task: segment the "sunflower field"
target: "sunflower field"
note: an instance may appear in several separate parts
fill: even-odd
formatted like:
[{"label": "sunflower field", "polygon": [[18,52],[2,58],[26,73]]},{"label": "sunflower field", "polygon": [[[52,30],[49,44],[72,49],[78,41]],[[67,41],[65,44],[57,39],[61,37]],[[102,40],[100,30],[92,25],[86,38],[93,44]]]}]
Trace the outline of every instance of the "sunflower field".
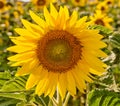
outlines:
[{"label": "sunflower field", "polygon": [[120,106],[120,0],[0,0],[0,106]]}]

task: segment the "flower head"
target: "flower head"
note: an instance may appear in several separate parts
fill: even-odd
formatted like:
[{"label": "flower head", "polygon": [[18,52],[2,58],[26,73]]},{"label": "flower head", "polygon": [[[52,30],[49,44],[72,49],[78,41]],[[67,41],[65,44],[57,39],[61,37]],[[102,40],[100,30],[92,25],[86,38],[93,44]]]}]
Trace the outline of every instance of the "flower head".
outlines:
[{"label": "flower head", "polygon": [[106,5],[110,6],[108,5],[113,5],[115,1],[113,0],[107,0],[103,1],[107,4]]},{"label": "flower head", "polygon": [[6,5],[5,7],[6,4],[6,1],[4,0],[0,0],[0,12],[2,12],[6,9]]},{"label": "flower head", "polygon": [[99,10],[97,10],[95,14],[93,14],[95,15],[90,17],[92,23],[95,24],[104,26],[110,29],[112,29],[112,25],[111,27],[110,23],[113,22],[113,19],[107,16],[107,14],[103,13]]},{"label": "flower head", "polygon": [[31,0],[34,5],[35,5],[37,9],[43,9],[43,7],[49,5],[51,1],[52,2],[55,2],[57,0]]},{"label": "flower head", "polygon": [[78,6],[85,6],[86,2],[86,0],[71,0],[73,4],[73,5]]},{"label": "flower head", "polygon": [[108,5],[104,2],[100,2],[96,7],[97,9],[104,13],[105,13],[109,10]]},{"label": "flower head", "polygon": [[98,3],[98,0],[87,0],[87,2],[89,5],[93,5]]},{"label": "flower head", "polygon": [[92,30],[88,29],[88,27],[90,23],[86,21],[87,17],[84,17],[80,19],[78,19],[78,15],[77,11],[74,11],[70,16],[67,7],[60,7],[59,13],[51,3],[50,8],[50,12],[48,11],[46,7],[44,7],[44,12],[45,20],[44,20],[31,11],[30,10],[30,14],[32,18],[37,24],[35,24],[31,23],[26,20],[23,19],[22,22],[24,24],[25,28],[18,28],[14,30],[21,36],[16,37],[12,37],[11,39],[16,45],[8,48],[8,50],[17,53],[17,54],[8,58],[9,60],[15,62],[11,65],[14,66],[21,66],[21,69],[15,74],[17,75],[21,75],[30,74],[26,85],[26,89],[29,89],[36,85],[36,91],[35,89],[36,94],[40,95],[44,93],[45,97],[47,95],[52,98],[55,92],[55,91],[57,87],[59,91],[62,98],[63,100],[64,98],[66,93],[68,90],[73,97],[76,93],[76,88],[78,88],[83,93],[86,88],[85,81],[90,82],[92,81],[91,77],[94,77],[90,74],[99,75],[101,75],[106,70],[103,68],[107,66],[98,58],[101,57],[106,57],[106,54],[100,49],[106,46],[106,44],[101,41],[102,35],[98,34],[100,32],[96,30]]}]

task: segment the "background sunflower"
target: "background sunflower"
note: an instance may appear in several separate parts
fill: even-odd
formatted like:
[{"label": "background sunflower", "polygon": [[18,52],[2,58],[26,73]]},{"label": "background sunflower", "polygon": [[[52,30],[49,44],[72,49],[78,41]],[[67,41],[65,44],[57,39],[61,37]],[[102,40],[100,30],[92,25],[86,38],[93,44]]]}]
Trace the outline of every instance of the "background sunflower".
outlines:
[{"label": "background sunflower", "polygon": [[51,3],[49,2],[56,2],[56,0],[31,0],[31,1],[35,6],[37,9],[41,9],[45,6],[47,6]]},{"label": "background sunflower", "polygon": [[5,4],[6,6],[6,1],[4,0],[0,0],[0,12],[4,12],[6,8],[6,7]]},{"label": "background sunflower", "polygon": [[106,26],[108,28],[112,29],[112,25],[111,27],[110,23],[113,22],[113,19],[107,16],[107,14],[100,12],[102,11],[97,10],[95,14],[93,14],[95,15],[90,17],[92,23],[99,25]]}]

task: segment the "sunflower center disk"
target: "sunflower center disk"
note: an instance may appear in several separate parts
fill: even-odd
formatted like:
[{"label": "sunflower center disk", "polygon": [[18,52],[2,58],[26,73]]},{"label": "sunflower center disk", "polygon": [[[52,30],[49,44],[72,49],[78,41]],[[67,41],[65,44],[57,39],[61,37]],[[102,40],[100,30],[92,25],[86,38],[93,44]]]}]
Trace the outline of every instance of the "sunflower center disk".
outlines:
[{"label": "sunflower center disk", "polygon": [[81,1],[79,0],[74,0],[79,3]]},{"label": "sunflower center disk", "polygon": [[4,3],[0,1],[0,8],[3,8],[4,7]]},{"label": "sunflower center disk", "polygon": [[38,0],[37,3],[37,5],[44,5],[45,4],[45,0]]},{"label": "sunflower center disk", "polygon": [[48,60],[49,58],[49,61],[52,61],[58,64],[65,62],[65,61],[68,62],[70,55],[71,57],[72,50],[71,49],[73,48],[70,48],[69,43],[66,41],[60,39],[57,39],[49,41],[49,43],[47,47],[46,48],[46,56]]},{"label": "sunflower center disk", "polygon": [[55,31],[51,31],[47,33],[44,37],[39,40],[37,50],[37,55],[40,62],[43,67],[49,71],[56,72],[62,73],[60,72],[65,72],[71,69],[76,65],[78,61],[81,57],[81,47],[82,47],[79,40],[71,34],[65,31],[59,30],[53,30]]},{"label": "sunflower center disk", "polygon": [[103,25],[104,27],[104,22],[100,19],[99,19],[95,21],[95,24],[99,25]]}]

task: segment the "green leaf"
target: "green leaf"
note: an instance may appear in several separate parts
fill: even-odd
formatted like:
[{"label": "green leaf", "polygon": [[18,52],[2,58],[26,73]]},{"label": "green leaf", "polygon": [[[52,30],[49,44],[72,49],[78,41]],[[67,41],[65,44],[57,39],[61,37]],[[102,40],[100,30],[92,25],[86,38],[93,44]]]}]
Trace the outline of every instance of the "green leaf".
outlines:
[{"label": "green leaf", "polygon": [[[20,100],[24,100],[25,101],[26,100],[25,93],[25,89],[26,77],[25,76],[23,77],[16,77],[5,82],[4,84],[0,90],[0,97],[12,98]],[[6,75],[2,74],[4,75],[1,74],[2,77],[3,75],[3,79],[8,78],[11,76],[4,74]]]},{"label": "green leaf", "polygon": [[27,80],[25,76],[23,77],[16,77],[6,82],[3,86],[1,90],[2,91],[10,91],[8,92],[13,91],[18,91],[25,90],[26,80]]},{"label": "green leaf", "polygon": [[89,28],[91,29],[96,29],[100,31],[100,34],[108,36],[109,35],[113,33],[113,31],[101,25],[94,25]]},{"label": "green leaf", "polygon": [[5,98],[1,97],[3,98],[0,98],[0,106],[16,106],[16,102],[17,103],[21,101],[15,99]]},{"label": "green leaf", "polygon": [[5,82],[11,79],[11,75],[10,72],[6,71],[4,72],[0,72],[0,89],[4,84]]},{"label": "green leaf", "polygon": [[120,106],[120,93],[116,92],[114,92],[106,90],[92,90],[88,95],[88,102],[89,106],[117,106],[114,104],[118,104],[116,105]]},{"label": "green leaf", "polygon": [[35,101],[34,102],[40,105],[45,106],[49,106],[48,103],[49,105],[49,101],[50,101],[48,96],[44,97],[42,94],[41,96],[35,95]]},{"label": "green leaf", "polygon": [[26,99],[24,92],[13,92],[9,93],[5,92],[0,92],[0,97],[12,98],[25,101]]},{"label": "green leaf", "polygon": [[117,48],[120,49],[120,33],[115,33],[111,36],[110,37],[110,41],[112,46]]}]

